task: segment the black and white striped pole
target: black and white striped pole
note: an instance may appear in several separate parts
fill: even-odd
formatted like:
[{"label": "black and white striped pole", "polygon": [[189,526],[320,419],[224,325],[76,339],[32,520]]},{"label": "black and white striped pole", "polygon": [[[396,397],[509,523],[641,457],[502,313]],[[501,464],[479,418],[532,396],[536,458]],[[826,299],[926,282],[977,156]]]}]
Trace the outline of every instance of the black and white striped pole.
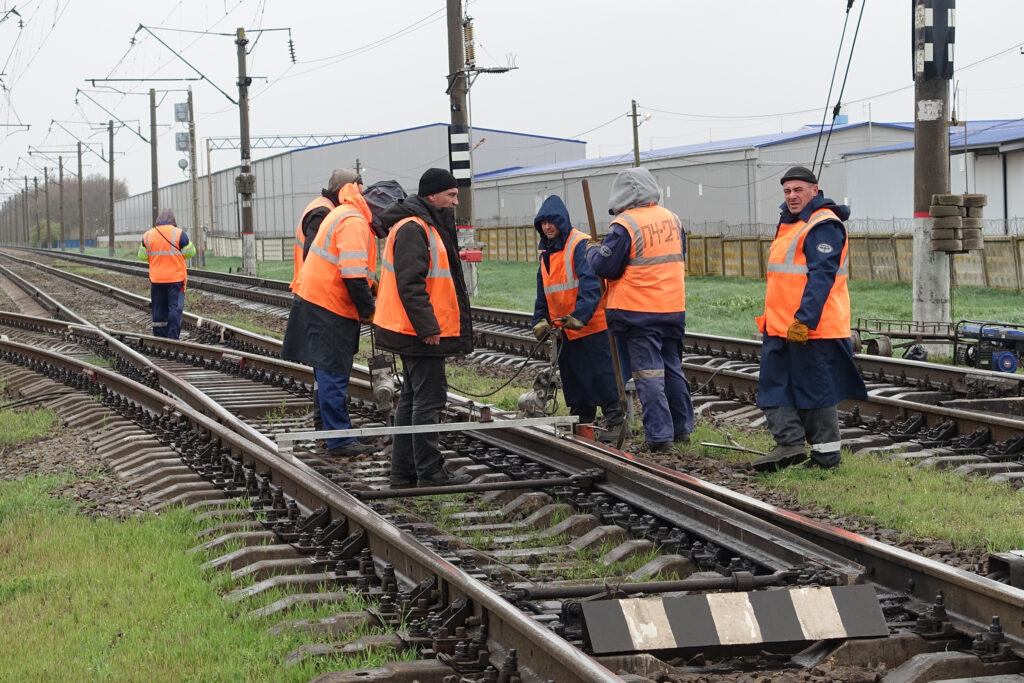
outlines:
[{"label": "black and white striped pole", "polygon": [[[947,193],[949,189],[949,82],[953,73],[953,52],[955,33],[955,0],[912,0],[912,63],[915,88],[914,121],[914,171],[913,316],[916,323],[951,322],[950,254],[933,250],[931,242],[933,221],[928,215],[933,195]],[[943,345],[930,345],[929,354],[949,355],[949,348]]]}]

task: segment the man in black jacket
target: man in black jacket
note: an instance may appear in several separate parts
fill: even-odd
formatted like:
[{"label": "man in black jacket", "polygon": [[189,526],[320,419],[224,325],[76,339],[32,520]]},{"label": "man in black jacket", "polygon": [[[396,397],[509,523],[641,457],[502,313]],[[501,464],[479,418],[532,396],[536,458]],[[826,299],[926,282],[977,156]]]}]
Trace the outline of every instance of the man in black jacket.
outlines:
[{"label": "man in black jacket", "polygon": [[[437,424],[447,397],[445,357],[473,351],[470,304],[459,257],[454,211],[458,203],[457,181],[447,170],[431,168],[419,180],[418,194],[395,202],[380,215],[383,226],[390,230],[385,248],[374,330],[377,345],[400,355],[403,368],[403,382],[395,417],[395,426]],[[454,476],[445,471],[438,445],[438,432],[419,434],[396,434],[393,440],[391,483],[392,488],[464,484],[472,480],[469,474]]]}]

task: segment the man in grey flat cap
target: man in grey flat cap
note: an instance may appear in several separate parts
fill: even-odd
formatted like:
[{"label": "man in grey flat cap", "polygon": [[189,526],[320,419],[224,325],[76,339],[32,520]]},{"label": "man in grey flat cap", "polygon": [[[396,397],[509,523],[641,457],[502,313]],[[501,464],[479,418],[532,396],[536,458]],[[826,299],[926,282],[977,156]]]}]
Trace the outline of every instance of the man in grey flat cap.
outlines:
[{"label": "man in grey flat cap", "polygon": [[850,302],[847,284],[849,270],[848,239],[843,223],[850,215],[849,208],[824,197],[819,190],[815,173],[803,166],[793,166],[780,178],[784,196],[777,232],[769,251],[764,314],[756,319],[763,335],[758,400],[777,445],[769,454],[753,461],[757,471],[774,471],[806,460],[805,441],[811,445],[810,460],[805,467],[829,469],[839,466],[841,441],[837,404],[845,398],[867,398],[865,387],[853,359],[850,335]]}]

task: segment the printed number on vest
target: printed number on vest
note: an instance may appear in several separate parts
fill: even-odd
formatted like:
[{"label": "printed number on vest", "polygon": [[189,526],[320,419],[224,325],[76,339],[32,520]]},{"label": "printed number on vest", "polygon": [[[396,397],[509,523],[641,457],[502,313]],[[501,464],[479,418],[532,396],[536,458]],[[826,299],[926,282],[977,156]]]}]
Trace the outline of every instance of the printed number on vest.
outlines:
[{"label": "printed number on vest", "polygon": [[664,220],[657,224],[648,224],[641,226],[643,241],[644,245],[652,245],[670,242],[677,239],[677,230],[672,220]]}]

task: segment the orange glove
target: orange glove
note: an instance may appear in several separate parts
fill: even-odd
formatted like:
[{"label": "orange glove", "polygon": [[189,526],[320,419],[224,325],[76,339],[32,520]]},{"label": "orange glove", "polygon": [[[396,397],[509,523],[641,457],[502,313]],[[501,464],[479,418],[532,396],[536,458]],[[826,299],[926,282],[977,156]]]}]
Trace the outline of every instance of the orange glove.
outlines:
[{"label": "orange glove", "polygon": [[367,316],[359,316],[359,322],[363,324],[372,324],[374,319],[374,314],[371,314]]},{"label": "orange glove", "polygon": [[807,342],[808,338],[809,328],[798,320],[794,319],[787,331],[786,341],[793,343],[798,343],[803,344]]}]

